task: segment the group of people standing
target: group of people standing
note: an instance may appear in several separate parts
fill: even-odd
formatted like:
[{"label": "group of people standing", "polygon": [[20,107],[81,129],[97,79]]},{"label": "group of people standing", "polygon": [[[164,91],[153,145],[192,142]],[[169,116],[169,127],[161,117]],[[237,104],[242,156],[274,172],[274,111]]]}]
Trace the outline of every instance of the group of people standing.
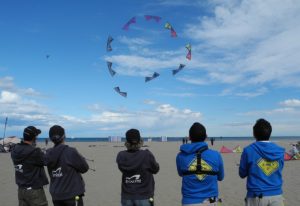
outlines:
[{"label": "group of people standing", "polygon": [[85,185],[81,174],[82,174],[88,171],[89,167],[83,156],[79,154],[77,150],[64,144],[65,140],[65,129],[58,125],[55,125],[50,128],[49,133],[50,140],[54,143],[54,147],[47,150],[45,155],[40,148],[34,146],[38,136],[42,131],[33,126],[29,126],[24,129],[23,136],[23,141],[15,146],[12,151],[11,154],[15,169],[15,175],[16,183],[18,186],[18,196],[19,206],[48,206],[48,202],[43,187],[49,183],[43,166],[47,166],[48,173],[50,178],[50,193],[52,197],[53,206],[83,206],[83,198],[85,190]]},{"label": "group of people standing", "polygon": [[[64,144],[65,133],[62,127],[56,125],[50,128],[49,135],[55,146],[47,151],[45,156],[40,149],[33,146],[36,138],[41,131],[31,126],[24,129],[24,141],[16,146],[11,154],[16,170],[16,182],[19,187],[18,193],[20,206],[46,206],[47,202],[43,188],[48,183],[43,166],[47,166],[50,178],[50,190],[54,206],[75,206],[83,205],[84,185],[81,174],[86,172],[89,168],[85,160],[76,150]],[[240,178],[247,178],[247,192],[245,200],[245,206],[283,206],[282,187],[282,171],[284,164],[284,149],[269,141],[272,131],[271,124],[264,119],[258,119],[253,127],[253,135],[256,141],[245,148],[240,159],[239,174]],[[224,164],[220,153],[210,149],[205,141],[207,137],[206,130],[202,124],[196,122],[190,127],[189,134],[190,144],[184,144],[180,146],[180,151],[177,155],[176,162],[178,175],[182,177],[182,206],[217,206],[220,201],[218,191],[218,181],[224,180]],[[126,150],[119,152],[116,159],[119,169],[122,173],[121,200],[121,206],[154,206],[154,199],[155,182],[153,175],[159,172],[159,166],[153,154],[147,149],[141,149],[143,142],[140,133],[137,129],[131,129],[126,132]]]}]

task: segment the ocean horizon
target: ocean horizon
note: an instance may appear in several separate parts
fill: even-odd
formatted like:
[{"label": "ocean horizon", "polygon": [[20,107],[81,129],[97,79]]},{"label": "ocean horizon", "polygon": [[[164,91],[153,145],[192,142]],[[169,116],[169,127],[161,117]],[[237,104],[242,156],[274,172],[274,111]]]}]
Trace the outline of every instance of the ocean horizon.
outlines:
[{"label": "ocean horizon", "polygon": [[[65,142],[125,142],[125,137],[71,137],[67,137]],[[152,141],[155,142],[171,142],[182,141],[183,138],[186,138],[184,137],[168,137],[164,136],[162,137],[143,137],[144,142]],[[225,137],[221,136],[223,137],[208,137],[207,140],[210,140],[210,138],[215,138],[216,141],[253,141],[254,137],[249,136],[241,137]],[[272,141],[276,141],[293,140],[300,141],[300,136],[273,136],[269,139]],[[39,142],[44,141],[49,138],[40,137],[38,140]]]}]

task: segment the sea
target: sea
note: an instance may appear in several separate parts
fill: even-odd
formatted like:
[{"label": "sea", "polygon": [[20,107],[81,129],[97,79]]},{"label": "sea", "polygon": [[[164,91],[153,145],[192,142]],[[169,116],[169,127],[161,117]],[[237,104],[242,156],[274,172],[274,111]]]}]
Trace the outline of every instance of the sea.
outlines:
[{"label": "sea", "polygon": [[[125,142],[125,137],[74,137],[70,138],[66,138],[66,142],[117,142]],[[155,142],[175,142],[182,141],[183,138],[186,138],[184,137],[167,137],[163,136],[165,137],[143,137],[144,142],[152,141]],[[253,141],[255,137],[248,137],[244,136],[246,137],[208,137],[208,141],[211,138],[215,138],[216,141]],[[300,141],[300,136],[272,136],[269,140],[276,141]],[[46,138],[38,138],[39,142],[43,141],[44,142]]]}]

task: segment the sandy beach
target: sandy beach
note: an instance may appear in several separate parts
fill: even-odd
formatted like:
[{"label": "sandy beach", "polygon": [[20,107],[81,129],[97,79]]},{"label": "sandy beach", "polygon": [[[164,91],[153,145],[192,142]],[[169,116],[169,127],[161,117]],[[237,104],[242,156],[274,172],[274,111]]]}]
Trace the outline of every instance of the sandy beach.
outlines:
[{"label": "sandy beach", "polygon": [[[86,193],[84,199],[86,206],[120,206],[121,178],[121,173],[118,169],[115,160],[118,152],[125,149],[122,143],[92,142],[66,143],[71,146],[76,147],[83,156],[89,159],[93,159],[95,162],[89,162],[90,167],[96,169],[96,171],[90,171],[83,175],[86,185]],[[155,206],[171,206],[181,205],[181,178],[177,175],[175,159],[180,147],[181,142],[145,142],[151,152],[152,151],[160,165],[160,172],[155,177],[156,184],[155,197]],[[219,188],[220,196],[223,200],[223,206],[240,206],[244,205],[244,199],[246,192],[245,180],[240,179],[238,175],[238,165],[241,153],[233,153],[231,154],[222,154],[225,166],[225,180],[219,183]],[[0,153],[0,186],[1,190],[0,197],[1,201],[0,206],[14,206],[18,205],[17,196],[17,187],[15,183],[13,165],[9,154]],[[287,161],[285,165],[283,173],[284,184],[283,188],[285,201],[285,206],[294,206],[299,205],[300,199],[300,161]],[[251,143],[246,141],[235,142],[233,141],[216,141],[214,146],[209,148],[219,150],[223,145],[232,149],[239,144],[242,148]],[[289,145],[292,141],[276,142],[287,149],[291,149]],[[49,205],[52,205],[51,198],[48,185],[45,189]],[[44,147],[44,143],[39,143],[39,147]]]}]

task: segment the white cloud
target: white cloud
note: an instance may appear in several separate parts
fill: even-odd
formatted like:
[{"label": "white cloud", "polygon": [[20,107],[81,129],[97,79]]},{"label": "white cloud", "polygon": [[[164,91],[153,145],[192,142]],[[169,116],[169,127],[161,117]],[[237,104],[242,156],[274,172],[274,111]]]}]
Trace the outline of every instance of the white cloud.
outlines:
[{"label": "white cloud", "polygon": [[[226,96],[230,95],[244,97],[251,98],[263,95],[269,91],[266,87],[262,87],[257,89],[255,89],[257,90],[253,89],[250,91],[235,91],[235,89],[224,89],[220,95],[222,96]],[[246,90],[245,88],[244,90]]]},{"label": "white cloud", "polygon": [[[300,2],[296,0],[289,0],[285,1],[275,0],[267,0],[263,1],[257,0],[242,0],[229,4],[224,1],[215,1],[214,12],[212,16],[199,17],[198,23],[188,24],[185,35],[193,39],[199,43],[193,47],[209,48],[201,52],[196,50],[193,55],[202,60],[203,67],[207,72],[208,81],[210,84],[219,82],[229,84],[242,85],[240,86],[270,83],[277,86],[299,87],[300,69],[300,43],[299,38],[300,28],[299,24],[300,18]],[[221,69],[216,69],[216,64],[223,65]],[[209,69],[214,68],[214,71]]]},{"label": "white cloud", "polygon": [[19,95],[18,95],[15,93],[14,93],[7,91],[2,91],[1,94],[0,103],[16,103],[20,99]]},{"label": "white cloud", "polygon": [[289,99],[287,100],[286,100],[282,102],[280,102],[280,105],[287,107],[300,107],[300,100],[298,99]]},{"label": "white cloud", "polygon": [[[179,65],[180,61],[180,58],[176,57],[175,57],[171,59],[163,59],[155,57],[147,57],[132,55],[115,55],[113,56],[104,58],[108,61],[114,62],[115,66],[116,65],[115,69],[118,73],[123,75],[142,76],[148,75],[155,71],[168,68],[168,69],[173,68],[174,68],[174,65]],[[181,58],[184,60],[184,57]]]},{"label": "white cloud", "polygon": [[[158,105],[157,103],[151,104],[155,108],[144,111],[140,110],[141,111],[104,111],[98,114],[93,114],[90,119],[88,123],[95,125],[102,125],[97,129],[104,132],[108,132],[110,127],[110,133],[118,132],[113,130],[120,130],[118,131],[123,132],[127,129],[134,127],[140,129],[144,134],[149,135],[161,135],[165,134],[172,135],[178,135],[180,127],[184,132],[189,125],[194,121],[200,121],[203,115],[199,112],[196,112],[186,108],[182,109],[177,108],[169,104],[162,104]],[[176,127],[176,130],[173,128]]]},{"label": "white cloud", "polygon": [[151,42],[141,38],[131,38],[124,36],[122,36],[118,38],[120,42],[127,45],[128,46],[143,46],[150,45],[151,43]]},{"label": "white cloud", "polygon": [[0,88],[8,90],[11,90],[15,87],[13,81],[14,80],[13,77],[7,76],[5,77],[0,78]]}]

